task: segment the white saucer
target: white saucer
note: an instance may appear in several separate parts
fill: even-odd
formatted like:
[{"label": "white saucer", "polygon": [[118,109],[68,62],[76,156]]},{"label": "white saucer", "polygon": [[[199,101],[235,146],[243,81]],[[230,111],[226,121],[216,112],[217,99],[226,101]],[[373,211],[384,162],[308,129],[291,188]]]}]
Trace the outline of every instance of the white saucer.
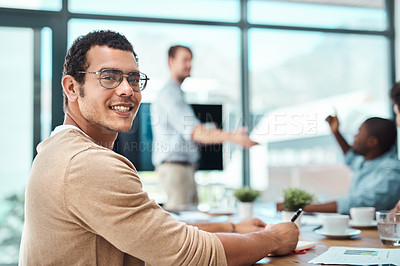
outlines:
[{"label": "white saucer", "polygon": [[353,227],[357,228],[361,228],[376,227],[377,225],[377,221],[375,221],[375,220],[368,224],[363,224],[355,223],[354,221],[350,220],[349,223],[350,226]]},{"label": "white saucer", "polygon": [[217,216],[219,215],[223,216],[221,215],[227,215],[227,216],[235,214],[235,210],[230,209],[226,209],[216,208],[215,209],[211,209],[206,212],[208,214]]},{"label": "white saucer", "polygon": [[346,229],[344,233],[340,234],[334,233],[330,233],[326,232],[323,228],[321,229],[315,230],[316,233],[322,235],[327,236],[325,237],[338,238],[347,238],[358,235],[361,233],[361,230],[349,228]]}]

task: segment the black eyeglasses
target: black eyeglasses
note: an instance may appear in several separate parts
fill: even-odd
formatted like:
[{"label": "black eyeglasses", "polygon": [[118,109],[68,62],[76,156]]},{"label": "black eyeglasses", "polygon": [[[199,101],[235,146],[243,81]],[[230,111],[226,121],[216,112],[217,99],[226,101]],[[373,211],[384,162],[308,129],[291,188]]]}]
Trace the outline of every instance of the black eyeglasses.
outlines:
[{"label": "black eyeglasses", "polygon": [[127,74],[123,74],[122,70],[114,69],[104,69],[100,72],[92,72],[78,71],[78,73],[87,74],[94,74],[99,75],[99,81],[101,86],[107,89],[113,89],[117,87],[122,83],[123,77],[126,77],[128,82],[133,90],[134,91],[139,92],[144,90],[146,86],[149,79],[146,74],[140,72],[134,71]]}]

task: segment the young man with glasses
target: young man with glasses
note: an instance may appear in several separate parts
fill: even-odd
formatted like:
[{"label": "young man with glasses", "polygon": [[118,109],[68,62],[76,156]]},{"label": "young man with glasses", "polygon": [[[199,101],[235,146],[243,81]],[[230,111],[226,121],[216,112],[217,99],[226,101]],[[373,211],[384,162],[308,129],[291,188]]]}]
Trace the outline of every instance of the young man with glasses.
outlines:
[{"label": "young man with glasses", "polygon": [[162,206],[166,209],[179,210],[198,203],[196,184],[194,178],[196,168],[200,155],[198,144],[220,144],[227,141],[237,144],[247,149],[257,144],[248,137],[245,128],[241,128],[234,132],[229,132],[200,123],[190,105],[185,101],[183,92],[181,86],[184,80],[190,76],[192,57],[192,51],[186,46],[177,45],[169,48],[168,55],[168,64],[170,71],[170,78],[158,94],[151,106],[151,111],[153,138],[153,145],[152,160],[157,172],[159,181],[167,195],[167,202]]},{"label": "young man with glasses", "polygon": [[[65,60],[62,85],[65,96],[65,124],[56,128],[48,139],[39,144],[37,148],[38,153],[33,163],[26,190],[25,213],[25,222],[21,245],[19,265],[144,265],[145,262],[152,265],[206,265],[251,264],[270,253],[281,255],[289,253],[295,248],[299,232],[293,223],[269,225],[264,229],[244,234],[212,234],[178,221],[149,199],[131,162],[124,157],[111,151],[118,132],[129,131],[141,101],[141,92],[146,86],[147,76],[139,71],[132,46],[124,36],[110,31],[95,31],[77,39],[70,48]],[[252,223],[249,227],[255,229],[256,225]],[[257,229],[261,229],[265,224],[261,224]]]}]

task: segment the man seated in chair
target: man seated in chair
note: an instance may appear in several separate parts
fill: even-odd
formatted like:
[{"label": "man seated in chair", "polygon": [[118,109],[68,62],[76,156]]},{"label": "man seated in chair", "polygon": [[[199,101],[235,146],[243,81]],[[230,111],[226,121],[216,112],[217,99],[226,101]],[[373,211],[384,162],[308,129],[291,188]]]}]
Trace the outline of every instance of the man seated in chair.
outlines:
[{"label": "man seated in chair", "polygon": [[129,130],[137,113],[148,78],[144,73],[140,72],[132,45],[123,35],[110,31],[94,31],[75,40],[66,56],[62,81],[64,96],[65,117],[63,125],[57,127],[49,138],[40,143],[37,148],[38,153],[33,163],[25,194],[25,221],[20,248],[19,265],[235,265],[251,265],[269,254],[282,255],[288,254],[294,250],[298,241],[299,231],[293,222],[266,225],[255,220],[250,221],[250,232],[241,234],[229,233],[210,233],[205,231],[242,231],[241,225],[225,224],[223,229],[205,225],[191,226],[177,220],[159,206],[155,201],[150,199],[145,191],[134,165],[126,158],[112,151],[118,132],[125,132]]},{"label": "man seated in chair", "polygon": [[[395,114],[396,123],[399,128],[400,126],[400,112],[399,108],[400,104],[400,82],[398,82],[394,84],[390,92],[390,96],[393,104],[393,110]],[[399,200],[394,209],[391,210],[394,212],[400,212],[400,200]],[[399,199],[400,199],[400,195],[399,194]]]},{"label": "man seated in chair", "polygon": [[[346,164],[351,168],[353,175],[347,195],[340,197],[335,201],[324,203],[307,205],[302,209],[306,212],[338,212],[344,214],[348,214],[351,207],[374,207],[378,210],[388,210],[394,207],[400,196],[400,163],[396,156],[392,151],[397,136],[395,123],[391,120],[375,117],[367,119],[360,127],[358,132],[354,137],[353,145],[349,145],[342,135],[339,129],[339,121],[337,116],[329,116],[326,120],[329,124],[332,132],[335,137],[345,156]],[[278,210],[282,209],[278,204]]]}]

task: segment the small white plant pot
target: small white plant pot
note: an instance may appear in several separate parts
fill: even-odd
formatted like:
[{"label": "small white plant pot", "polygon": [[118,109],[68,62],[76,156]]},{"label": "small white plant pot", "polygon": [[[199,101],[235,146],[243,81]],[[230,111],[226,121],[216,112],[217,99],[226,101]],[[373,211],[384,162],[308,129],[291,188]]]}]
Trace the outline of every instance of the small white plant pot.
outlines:
[{"label": "small white plant pot", "polygon": [[239,212],[239,216],[241,220],[244,220],[252,217],[253,215],[253,209],[254,203],[252,202],[240,202],[239,200],[238,204]]},{"label": "small white plant pot", "polygon": [[[282,220],[285,222],[291,221],[292,218],[295,214],[295,212],[283,211],[282,212]],[[295,222],[295,223],[299,229],[301,226],[301,222],[302,214],[304,213],[301,213],[299,217],[298,216]]]}]

